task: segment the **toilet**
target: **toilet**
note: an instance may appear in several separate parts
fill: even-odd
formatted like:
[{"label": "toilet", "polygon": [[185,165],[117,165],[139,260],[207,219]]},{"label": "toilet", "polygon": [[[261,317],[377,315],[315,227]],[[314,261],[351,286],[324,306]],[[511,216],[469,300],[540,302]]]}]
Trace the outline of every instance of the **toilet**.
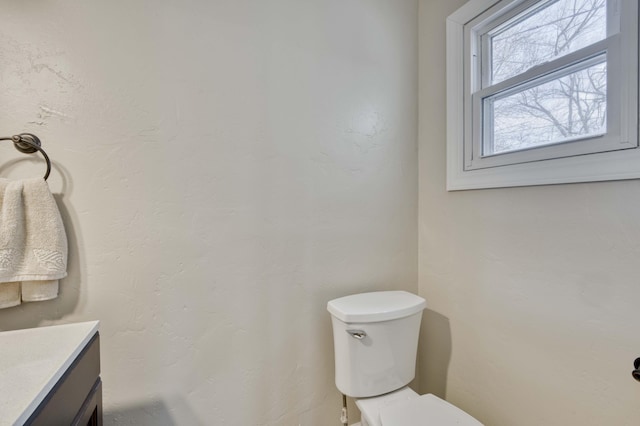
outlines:
[{"label": "toilet", "polygon": [[427,302],[419,296],[403,291],[380,291],[347,296],[329,301],[327,307],[332,319],[334,342],[336,387],[345,395],[354,398],[361,415],[361,422],[352,426],[483,426],[480,422],[460,409],[432,394],[420,395],[406,385],[415,377],[415,365],[421,317]]}]

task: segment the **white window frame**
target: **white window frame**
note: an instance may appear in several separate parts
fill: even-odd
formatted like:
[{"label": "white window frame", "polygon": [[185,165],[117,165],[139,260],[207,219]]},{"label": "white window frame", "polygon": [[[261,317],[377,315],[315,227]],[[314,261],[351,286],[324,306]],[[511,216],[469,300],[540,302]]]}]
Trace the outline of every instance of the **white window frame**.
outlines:
[{"label": "white window frame", "polygon": [[[638,146],[638,0],[609,0],[612,13],[608,13],[608,37],[600,42],[546,63],[492,86],[479,77],[478,44],[483,43],[482,35],[541,0],[471,0],[447,18],[447,190],[455,190],[613,180],[640,178],[640,150]],[[482,129],[482,100],[510,87],[514,87],[555,72],[567,72],[586,58],[597,58],[606,54],[607,66],[607,134],[589,136],[576,143],[571,142],[486,156],[481,154],[482,137],[486,129]]]}]

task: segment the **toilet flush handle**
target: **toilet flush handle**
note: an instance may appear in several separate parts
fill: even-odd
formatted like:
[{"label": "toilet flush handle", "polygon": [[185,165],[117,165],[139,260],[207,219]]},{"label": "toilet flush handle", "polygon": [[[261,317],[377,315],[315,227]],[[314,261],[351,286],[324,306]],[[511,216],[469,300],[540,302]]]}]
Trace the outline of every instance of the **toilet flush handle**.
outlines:
[{"label": "toilet flush handle", "polygon": [[361,340],[367,336],[366,332],[363,330],[349,329],[345,331],[350,334],[353,337],[359,340]]},{"label": "toilet flush handle", "polygon": [[640,357],[638,358],[636,358],[634,362],[634,370],[632,371],[632,375],[635,380],[640,381]]}]

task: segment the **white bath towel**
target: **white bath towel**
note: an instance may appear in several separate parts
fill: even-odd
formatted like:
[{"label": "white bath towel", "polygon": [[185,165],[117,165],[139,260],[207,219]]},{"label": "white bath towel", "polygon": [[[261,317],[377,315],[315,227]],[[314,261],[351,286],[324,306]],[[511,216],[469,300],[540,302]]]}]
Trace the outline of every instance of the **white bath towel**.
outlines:
[{"label": "white bath towel", "polygon": [[67,240],[62,220],[55,201],[46,182],[41,178],[18,181],[0,180],[0,308],[14,306],[23,301],[35,301],[48,300],[58,296],[58,280],[66,276],[67,250]]}]

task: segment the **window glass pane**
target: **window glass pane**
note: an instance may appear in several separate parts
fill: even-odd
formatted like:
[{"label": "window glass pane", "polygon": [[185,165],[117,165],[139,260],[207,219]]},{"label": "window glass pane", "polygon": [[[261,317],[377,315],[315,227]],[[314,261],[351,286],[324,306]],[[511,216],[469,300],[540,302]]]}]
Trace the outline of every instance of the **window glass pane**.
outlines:
[{"label": "window glass pane", "polygon": [[[484,143],[483,154],[488,155],[564,142],[584,137],[599,135],[606,132],[606,92],[607,74],[606,62],[600,62],[586,68],[544,83],[515,92],[510,90],[507,94],[498,94],[484,100],[484,110],[489,112],[487,119],[491,133]],[[604,55],[595,60],[604,59]]]},{"label": "window glass pane", "polygon": [[517,16],[490,33],[491,53],[491,85],[500,82],[523,72],[533,67],[578,50],[606,38],[606,0],[557,0],[544,3],[542,7],[533,8]]}]

